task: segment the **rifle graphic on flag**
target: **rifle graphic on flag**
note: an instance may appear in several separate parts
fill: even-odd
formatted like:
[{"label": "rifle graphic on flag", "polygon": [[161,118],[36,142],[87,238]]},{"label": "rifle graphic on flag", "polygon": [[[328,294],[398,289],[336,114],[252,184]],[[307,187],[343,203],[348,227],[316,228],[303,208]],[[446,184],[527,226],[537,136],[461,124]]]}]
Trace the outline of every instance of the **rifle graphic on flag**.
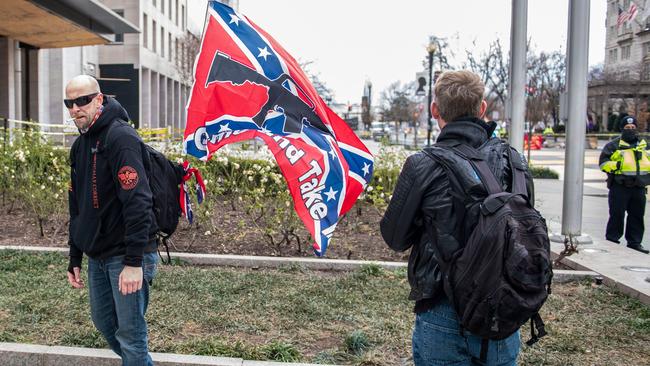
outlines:
[{"label": "rifle graphic on flag", "polygon": [[340,217],[348,212],[373,176],[373,157],[365,146],[343,120],[332,111],[319,96],[298,64],[273,38],[247,18],[226,5],[210,0],[200,51],[195,64],[195,81],[187,107],[187,124],[184,136],[184,151],[205,161],[226,144],[258,137],[265,142],[273,154],[287,183],[297,213],[315,240],[313,247],[316,254],[320,256],[324,254]]}]

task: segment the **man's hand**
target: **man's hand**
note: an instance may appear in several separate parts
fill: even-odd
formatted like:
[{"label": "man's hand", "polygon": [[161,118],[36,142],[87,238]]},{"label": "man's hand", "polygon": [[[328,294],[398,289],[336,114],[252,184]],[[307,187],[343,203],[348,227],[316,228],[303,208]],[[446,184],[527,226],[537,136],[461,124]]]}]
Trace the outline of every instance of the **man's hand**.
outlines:
[{"label": "man's hand", "polygon": [[80,276],[80,272],[81,268],[79,267],[73,267],[73,272],[75,273],[69,273],[71,272],[67,271],[67,275],[68,281],[72,286],[74,288],[79,289],[84,287],[84,283]]},{"label": "man's hand", "polygon": [[127,295],[138,291],[142,288],[143,280],[143,272],[142,267],[125,266],[120,274],[119,279],[119,290],[123,295]]}]

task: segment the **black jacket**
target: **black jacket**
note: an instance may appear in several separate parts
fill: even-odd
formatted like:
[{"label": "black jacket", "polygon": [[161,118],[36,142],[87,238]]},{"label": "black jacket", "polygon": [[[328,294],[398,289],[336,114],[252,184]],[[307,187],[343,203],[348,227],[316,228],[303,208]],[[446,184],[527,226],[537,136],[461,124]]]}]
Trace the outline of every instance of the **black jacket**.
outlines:
[{"label": "black jacket", "polygon": [[[451,258],[454,252],[463,247],[465,235],[469,235],[478,217],[473,213],[471,204],[484,197],[487,193],[470,164],[450,151],[434,146],[430,149],[435,149],[436,155],[441,156],[447,165],[457,167],[456,171],[462,172],[457,178],[463,187],[469,187],[470,197],[462,197],[452,189],[447,172],[443,167],[423,152],[419,152],[407,158],[399,177],[392,198],[380,224],[381,233],[388,246],[397,251],[404,251],[411,248],[408,266],[408,277],[411,288],[409,299],[416,301],[415,312],[426,311],[436,303],[444,294],[442,287],[442,277],[433,246],[437,245],[445,259]],[[466,144],[478,149],[486,155],[487,163],[505,190],[510,191],[511,176],[508,158],[508,145],[496,138],[488,138],[490,129],[486,123],[476,118],[467,118],[449,123],[441,132],[438,141],[446,143],[455,142]],[[530,201],[534,202],[532,177],[526,169],[527,186]],[[526,165],[522,156],[522,161],[512,163]]]},{"label": "black jacket", "polygon": [[[144,146],[136,131],[129,125],[120,121],[128,121],[129,117],[124,109],[115,99],[105,97],[103,109],[99,117],[86,133],[78,137],[72,146],[70,154],[71,166],[71,183],[69,195],[70,222],[69,227],[70,267],[80,267],[83,253],[94,259],[102,259],[125,254],[124,265],[141,266],[143,253],[151,250],[152,240],[155,235],[155,221],[152,209],[152,195],[143,163],[143,152]],[[110,125],[114,125],[111,130],[109,142],[105,140]]]}]

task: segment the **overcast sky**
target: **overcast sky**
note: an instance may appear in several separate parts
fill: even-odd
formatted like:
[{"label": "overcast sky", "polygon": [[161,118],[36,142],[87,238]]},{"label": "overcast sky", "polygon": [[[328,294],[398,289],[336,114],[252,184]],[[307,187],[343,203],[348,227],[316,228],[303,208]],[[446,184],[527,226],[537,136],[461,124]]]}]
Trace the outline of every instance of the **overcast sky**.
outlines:
[{"label": "overcast sky", "polygon": [[[373,83],[373,102],[378,103],[380,92],[393,82],[414,80],[416,72],[421,71],[429,35],[447,38],[453,51],[458,55],[456,65],[463,61],[467,49],[474,49],[479,53],[486,49],[490,42],[499,38],[507,51],[509,49],[510,35],[511,0],[402,0],[393,2],[372,0],[330,0],[326,1],[306,0],[239,0],[239,11],[268,32],[296,59],[315,62],[310,67],[334,92],[336,101],[359,103],[366,79]],[[528,5],[528,37],[536,51],[566,50],[568,18],[568,0],[529,0]],[[602,63],[604,57],[606,0],[592,0],[591,4],[590,23],[589,65]],[[189,10],[191,15],[202,22],[205,10],[205,1],[193,0]]]}]

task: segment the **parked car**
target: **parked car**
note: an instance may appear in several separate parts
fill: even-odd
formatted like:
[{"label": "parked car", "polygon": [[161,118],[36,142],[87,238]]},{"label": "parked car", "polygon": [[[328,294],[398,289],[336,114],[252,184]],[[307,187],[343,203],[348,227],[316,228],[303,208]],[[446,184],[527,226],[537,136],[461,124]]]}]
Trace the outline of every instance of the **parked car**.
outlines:
[{"label": "parked car", "polygon": [[371,135],[373,139],[373,140],[377,141],[389,135],[390,131],[390,126],[385,122],[372,122],[370,129]]}]

